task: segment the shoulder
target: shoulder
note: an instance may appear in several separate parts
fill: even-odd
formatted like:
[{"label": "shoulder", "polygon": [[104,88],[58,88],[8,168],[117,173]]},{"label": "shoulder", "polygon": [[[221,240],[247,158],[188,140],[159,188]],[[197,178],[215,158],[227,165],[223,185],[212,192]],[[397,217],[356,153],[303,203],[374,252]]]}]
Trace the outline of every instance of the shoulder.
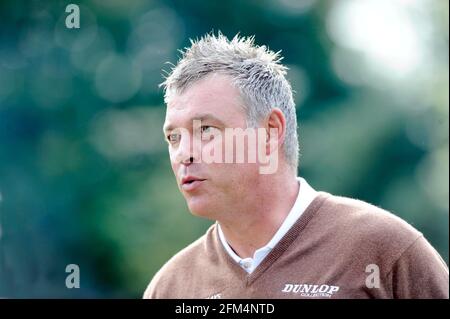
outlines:
[{"label": "shoulder", "polygon": [[328,233],[333,234],[336,240],[343,245],[356,256],[362,255],[376,259],[375,256],[382,256],[384,261],[389,261],[392,263],[423,234],[403,219],[384,209],[360,200],[344,197],[329,195],[321,207],[321,228],[326,228]]},{"label": "shoulder", "polygon": [[[407,222],[390,212],[363,201],[327,194],[327,198],[319,209],[314,229],[319,233],[320,240],[331,245],[333,253],[336,257],[335,262],[342,261],[345,266],[355,271],[353,275],[360,276],[359,282],[365,282],[369,266],[376,265],[380,276],[384,283],[383,287],[388,291],[390,296],[397,298],[448,298],[448,269],[445,263],[436,251],[420,232]],[[375,268],[370,267],[370,272]]]},{"label": "shoulder", "polygon": [[422,235],[417,229],[403,219],[384,209],[364,201],[345,197],[330,195],[323,205],[328,214],[332,215],[335,227],[340,227],[349,230],[349,235],[369,237],[372,236],[385,238],[394,238],[397,240],[413,241]]},{"label": "shoulder", "polygon": [[184,277],[192,269],[197,269],[196,264],[199,263],[200,258],[204,257],[208,250],[208,238],[212,237],[215,229],[215,224],[209,228],[205,234],[170,258],[153,277],[144,293],[143,297],[144,299],[153,298],[167,298],[163,292],[169,288],[174,289],[174,284],[179,281],[179,279]]}]

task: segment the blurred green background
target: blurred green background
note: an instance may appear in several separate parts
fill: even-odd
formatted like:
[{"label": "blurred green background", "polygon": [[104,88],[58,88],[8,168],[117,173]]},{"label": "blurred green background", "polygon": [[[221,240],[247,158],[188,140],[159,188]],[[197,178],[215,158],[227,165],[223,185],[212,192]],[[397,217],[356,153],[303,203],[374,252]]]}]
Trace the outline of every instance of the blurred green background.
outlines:
[{"label": "blurred green background", "polygon": [[[275,51],[281,50],[290,69],[288,76],[295,90],[301,149],[299,172],[315,189],[362,199],[391,211],[409,222],[424,234],[448,263],[449,197],[449,145],[448,1],[392,0],[319,1],[311,0],[239,0],[217,1],[110,0],[74,1],[81,9],[81,29],[67,29],[64,24],[67,1],[11,1],[0,1],[0,297],[39,297],[136,298],[141,296],[150,279],[168,258],[202,234],[211,223],[191,216],[172,176],[162,130],[164,114],[163,93],[157,86],[166,62],[177,62],[179,48],[189,46],[189,38],[196,38],[212,30],[220,30],[226,35],[255,35],[257,44],[265,44]],[[65,267],[73,263],[80,266],[81,285],[80,289],[67,289]]]}]

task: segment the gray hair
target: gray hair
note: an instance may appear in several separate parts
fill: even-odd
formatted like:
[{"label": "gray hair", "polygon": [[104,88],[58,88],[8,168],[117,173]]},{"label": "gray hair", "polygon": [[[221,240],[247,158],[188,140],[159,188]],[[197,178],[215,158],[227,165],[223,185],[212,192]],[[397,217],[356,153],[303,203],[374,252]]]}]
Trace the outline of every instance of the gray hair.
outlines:
[{"label": "gray hair", "polygon": [[220,31],[217,36],[211,33],[198,40],[191,40],[191,46],[180,51],[182,55],[176,66],[171,69],[164,82],[160,84],[165,90],[165,103],[175,94],[180,94],[192,83],[212,73],[218,73],[229,75],[243,97],[248,126],[255,127],[259,121],[269,114],[274,107],[278,107],[283,113],[286,119],[286,134],[284,146],[284,151],[287,162],[295,169],[297,169],[299,148],[298,144],[296,112],[291,85],[285,77],[287,68],[279,62],[283,59],[279,52],[273,52],[265,46],[254,45],[254,36],[248,37],[241,37],[237,34],[230,42]]}]

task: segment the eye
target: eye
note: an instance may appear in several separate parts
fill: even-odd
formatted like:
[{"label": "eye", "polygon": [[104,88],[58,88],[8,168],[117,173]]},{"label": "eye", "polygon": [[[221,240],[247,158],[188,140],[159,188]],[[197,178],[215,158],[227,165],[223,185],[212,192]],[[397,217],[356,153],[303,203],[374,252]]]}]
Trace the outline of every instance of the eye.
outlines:
[{"label": "eye", "polygon": [[201,133],[207,133],[211,131],[212,127],[213,126],[202,126],[201,129]]},{"label": "eye", "polygon": [[215,136],[219,133],[216,127],[210,126],[209,126],[206,125],[201,127],[201,136],[202,140],[207,141],[213,140]]},{"label": "eye", "polygon": [[172,134],[168,134],[166,138],[167,138],[167,141],[171,144],[173,144],[179,142],[180,138],[180,134],[174,133],[170,133]]}]

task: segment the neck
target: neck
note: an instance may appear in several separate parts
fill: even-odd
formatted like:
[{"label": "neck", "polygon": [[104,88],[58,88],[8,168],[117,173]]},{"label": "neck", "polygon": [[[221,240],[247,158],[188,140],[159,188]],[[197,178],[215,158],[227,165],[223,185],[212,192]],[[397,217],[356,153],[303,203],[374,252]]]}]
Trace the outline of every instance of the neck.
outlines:
[{"label": "neck", "polygon": [[256,190],[252,189],[252,194],[245,203],[239,203],[239,207],[234,207],[233,211],[237,214],[231,214],[230,218],[218,220],[222,230],[228,243],[236,253],[242,258],[253,257],[255,251],[260,248],[266,245],[278,230],[289,213],[295,202],[299,191],[299,184],[295,175],[289,174],[278,176],[263,176]]}]

